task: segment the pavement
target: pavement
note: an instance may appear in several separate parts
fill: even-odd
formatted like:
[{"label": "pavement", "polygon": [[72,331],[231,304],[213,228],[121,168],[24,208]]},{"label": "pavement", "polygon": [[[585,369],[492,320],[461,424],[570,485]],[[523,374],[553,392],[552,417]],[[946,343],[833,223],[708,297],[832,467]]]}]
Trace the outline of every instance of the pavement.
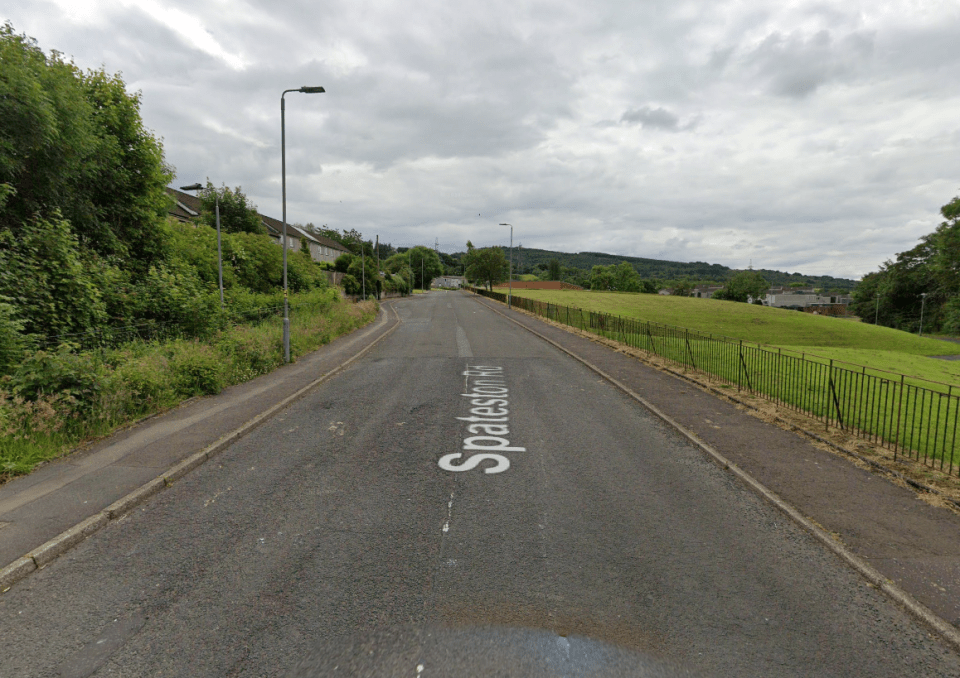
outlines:
[{"label": "pavement", "polygon": [[[398,321],[385,305],[374,322],[332,342],[288,365],[248,382],[228,388],[216,396],[194,399],[158,416],[152,416],[101,441],[0,486],[0,570],[83,521],[91,518],[191,456],[213,445],[245,425],[259,423],[254,421],[260,414],[337,368],[396,326]],[[0,590],[11,583],[0,578]]]},{"label": "pavement", "polygon": [[679,378],[649,366],[592,339],[545,322],[485,298],[481,302],[541,334],[617,379],[734,463],[838,539],[841,543],[954,627],[960,628],[960,515],[948,509],[935,507],[919,498],[916,491],[895,484],[889,479],[858,467],[851,460],[821,449],[802,436],[762,421],[725,400],[708,393]]},{"label": "pavement", "polygon": [[[369,347],[369,352],[226,445],[218,454],[0,594],[1,676],[189,675],[193,676],[366,675],[521,675],[960,676],[960,655],[756,492],[571,354],[606,372],[744,469],[951,623],[957,624],[958,517],[904,490],[678,379],[592,341],[480,298],[458,293],[434,293],[393,302],[375,323],[278,372],[155,418],[2,488],[4,533],[18,537],[13,559],[128,493],[220,441]],[[509,402],[508,416],[475,399],[483,388]],[[567,354],[530,334],[513,320],[547,337]],[[496,424],[471,424],[477,417],[503,417]],[[502,454],[477,453],[492,443]]]}]

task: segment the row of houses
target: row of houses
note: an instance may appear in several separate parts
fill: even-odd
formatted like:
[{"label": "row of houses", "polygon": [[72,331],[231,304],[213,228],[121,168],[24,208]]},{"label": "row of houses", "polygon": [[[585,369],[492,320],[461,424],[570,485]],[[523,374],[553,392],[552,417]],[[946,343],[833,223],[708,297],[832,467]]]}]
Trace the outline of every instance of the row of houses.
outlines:
[{"label": "row of houses", "polygon": [[[771,287],[761,300],[763,305],[777,308],[806,309],[837,306],[848,306],[852,301],[852,297],[848,295],[821,295],[813,288],[804,289],[796,288]],[[690,296],[707,299],[712,298],[715,293],[725,288],[718,285],[699,285],[694,287]],[[660,294],[670,294],[672,290],[661,290]]]},{"label": "row of houses", "polygon": [[[287,223],[287,247],[296,251],[302,247],[302,243],[306,242],[312,259],[317,262],[333,263],[337,258],[350,251],[339,243],[327,237],[311,233]],[[169,216],[183,223],[193,222],[200,216],[201,202],[197,196],[169,187],[166,192],[174,198],[174,204],[168,211]],[[282,221],[257,213],[268,234],[278,245],[282,244],[283,225]]]}]

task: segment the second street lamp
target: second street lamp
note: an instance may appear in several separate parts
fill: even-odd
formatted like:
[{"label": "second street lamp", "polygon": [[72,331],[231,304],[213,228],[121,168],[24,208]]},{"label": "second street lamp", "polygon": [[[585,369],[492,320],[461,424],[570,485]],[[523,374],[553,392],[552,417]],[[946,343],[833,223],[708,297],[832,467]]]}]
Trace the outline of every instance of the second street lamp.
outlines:
[{"label": "second street lamp", "polygon": [[283,334],[284,359],[286,364],[290,362],[290,328],[288,298],[287,248],[286,195],[285,166],[285,94],[289,92],[314,93],[324,93],[325,89],[321,86],[304,86],[297,89],[284,90],[281,96],[281,143],[282,165],[282,209],[283,217],[282,224],[283,270],[283,291],[284,301]]},{"label": "second street lamp", "polygon": [[510,259],[509,272],[508,295],[508,308],[512,307],[512,250],[513,228],[512,224],[505,223],[501,223],[498,225],[505,226],[510,226]]},{"label": "second street lamp", "polygon": [[[216,228],[217,230],[218,262],[219,289],[221,309],[223,309],[224,305],[223,278],[222,255],[220,218],[219,205],[219,197],[214,188],[215,196]],[[200,183],[196,183],[189,186],[182,186],[180,190],[194,190],[199,191],[204,188]]]}]

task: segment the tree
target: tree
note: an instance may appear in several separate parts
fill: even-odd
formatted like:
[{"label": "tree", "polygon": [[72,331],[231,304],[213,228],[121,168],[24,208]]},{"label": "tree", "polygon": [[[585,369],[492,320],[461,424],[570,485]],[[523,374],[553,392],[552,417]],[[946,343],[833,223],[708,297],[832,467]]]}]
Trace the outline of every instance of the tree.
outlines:
[{"label": "tree", "polygon": [[433,278],[443,275],[444,270],[438,255],[433,249],[422,246],[416,246],[406,252],[410,268],[412,269],[414,277],[415,286],[424,289],[429,289]]},{"label": "tree", "polygon": [[727,283],[723,289],[713,294],[713,298],[741,302],[746,302],[750,299],[756,300],[764,297],[769,288],[769,284],[759,271],[746,270],[737,272]]},{"label": "tree", "polygon": [[[933,233],[923,236],[918,244],[909,250],[897,254],[895,261],[885,261],[878,271],[865,276],[854,292],[851,310],[867,322],[874,322],[874,318],[882,325],[913,332],[919,329],[921,306],[924,314],[923,322],[925,331],[939,331],[960,332],[960,197],[955,197],[940,209],[944,220]],[[927,294],[923,303],[921,294]]]},{"label": "tree", "polygon": [[203,223],[215,228],[217,201],[219,201],[221,231],[228,233],[241,233],[266,234],[266,230],[258,213],[255,205],[251,204],[239,186],[232,190],[225,186],[217,188],[208,180],[206,186],[200,194]]},{"label": "tree", "polygon": [[555,258],[549,261],[547,267],[548,276],[547,280],[554,281],[560,280],[561,272],[561,266],[559,261]]},{"label": "tree", "polygon": [[673,296],[679,296],[690,297],[694,287],[690,281],[684,280],[674,285],[672,293]]},{"label": "tree", "polygon": [[164,256],[164,243],[157,227],[164,219],[167,202],[164,188],[173,175],[164,162],[161,143],[144,127],[139,113],[140,95],[127,93],[120,75],[109,75],[102,70],[84,73],[53,51],[47,58],[34,40],[14,33],[9,22],[0,31],[0,180],[16,191],[0,212],[0,228],[17,232],[35,216],[68,221],[80,248],[105,256],[130,258],[126,264],[142,272]]},{"label": "tree", "polygon": [[488,289],[492,291],[492,286],[506,279],[506,271],[508,264],[502,248],[494,247],[479,249],[470,247],[468,242],[468,252],[464,259],[466,264],[466,278],[486,285]]}]

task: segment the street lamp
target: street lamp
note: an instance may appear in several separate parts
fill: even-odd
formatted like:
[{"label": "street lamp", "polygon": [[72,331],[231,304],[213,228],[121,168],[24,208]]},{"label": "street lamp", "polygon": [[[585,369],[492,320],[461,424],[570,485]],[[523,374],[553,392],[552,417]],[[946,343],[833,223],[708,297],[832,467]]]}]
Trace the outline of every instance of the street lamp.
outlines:
[{"label": "street lamp", "polygon": [[[215,192],[215,201],[216,222],[217,234],[218,256],[218,264],[219,286],[221,309],[224,307],[223,279],[221,236],[219,205],[219,195]],[[199,182],[188,186],[182,186],[180,190],[202,190],[203,187]]]},{"label": "street lamp", "polygon": [[922,337],[923,319],[925,299],[928,293],[921,293],[922,302],[921,309],[919,336]]},{"label": "street lamp", "polygon": [[505,226],[511,226],[510,247],[510,256],[508,291],[508,308],[512,306],[512,250],[513,228],[511,224],[505,223],[501,223],[498,225]]},{"label": "street lamp", "polygon": [[290,363],[290,329],[288,299],[287,252],[286,192],[285,171],[285,94],[289,92],[314,93],[324,93],[325,89],[320,86],[312,87],[304,86],[300,88],[284,90],[281,96],[281,142],[282,164],[282,205],[283,219],[282,236],[283,258],[283,291],[284,301],[283,334],[284,356],[285,363]]}]

